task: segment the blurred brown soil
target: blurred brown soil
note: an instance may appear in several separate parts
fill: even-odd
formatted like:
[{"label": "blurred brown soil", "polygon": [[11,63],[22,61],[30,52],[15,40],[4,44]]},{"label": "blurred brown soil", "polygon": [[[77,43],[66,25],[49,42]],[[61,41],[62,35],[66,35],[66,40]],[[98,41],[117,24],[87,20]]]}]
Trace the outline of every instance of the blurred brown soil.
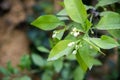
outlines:
[{"label": "blurred brown soil", "polygon": [[29,42],[28,38],[27,38],[24,30],[15,29],[20,23],[25,21],[26,17],[31,14],[32,14],[32,7],[34,4],[35,3],[34,0],[4,0],[0,2],[0,7],[1,11],[8,11],[0,15],[0,66],[5,66],[8,61],[11,61],[13,66],[17,66],[17,65],[19,62],[20,57],[25,54],[28,54],[29,52]]}]

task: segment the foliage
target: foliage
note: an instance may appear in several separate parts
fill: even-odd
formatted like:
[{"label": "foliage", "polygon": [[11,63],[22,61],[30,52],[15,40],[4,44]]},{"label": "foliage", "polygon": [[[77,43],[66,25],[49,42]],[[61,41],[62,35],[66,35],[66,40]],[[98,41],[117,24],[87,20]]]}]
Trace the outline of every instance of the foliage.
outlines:
[{"label": "foliage", "polygon": [[25,72],[23,72],[24,70],[22,69],[30,69],[30,67],[29,63],[31,63],[29,56],[30,55],[23,55],[25,56],[21,57],[21,60],[19,65],[21,69],[22,70],[19,70],[16,68],[12,66],[11,62],[8,62],[6,66],[6,68],[5,68],[1,66],[0,67],[0,73],[1,73],[5,76],[1,79],[4,80],[31,80],[31,78],[27,75],[22,74]]},{"label": "foliage", "polygon": [[[91,6],[88,6],[82,3],[82,0],[63,0],[65,1],[61,4],[64,4],[64,9],[61,10],[58,14],[54,15],[43,15],[39,17],[34,21],[31,24],[41,30],[34,29],[32,27],[32,32],[29,32],[29,35],[34,44],[35,48],[35,50],[32,46],[31,51],[31,55],[24,55],[21,59],[19,64],[20,70],[18,70],[15,68],[9,63],[6,68],[0,67],[0,73],[3,73],[6,77],[2,80],[10,80],[12,75],[20,75],[22,76],[17,76],[13,79],[18,80],[30,80],[32,79],[30,75],[28,74],[35,74],[39,73],[39,78],[42,80],[83,80],[87,70],[91,70],[91,68],[95,65],[101,65],[101,62],[97,59],[96,59],[100,54],[98,53],[103,53],[101,54],[105,55],[102,51],[101,49],[109,49],[120,46],[119,45],[117,41],[118,40],[120,40],[119,38],[120,34],[120,14],[116,11],[110,11],[107,8],[109,5],[114,7],[114,3],[118,3],[120,1],[118,0],[99,0],[98,5],[97,3],[95,7]],[[109,33],[96,37],[95,31],[99,31],[98,30],[102,31],[106,31]],[[53,31],[52,39],[45,35],[48,33],[50,36],[49,31]],[[99,21],[95,22],[93,21],[97,19],[95,15],[96,13],[100,13],[96,15],[100,17]],[[91,9],[96,11],[95,12],[95,14],[86,12]],[[104,10],[101,12],[97,12],[98,9],[101,8]],[[23,72],[27,70],[29,72],[23,74]],[[31,67],[34,63],[34,67],[32,69]],[[48,56],[48,59],[46,59],[46,55]],[[77,66],[79,62],[80,66]],[[46,32],[42,31],[43,30],[47,31]],[[49,51],[50,47],[52,49]],[[48,55],[50,52],[49,57]],[[50,43],[47,42],[50,41]],[[77,61],[78,63],[75,62]]]},{"label": "foliage", "polygon": [[[57,16],[49,15],[51,16],[45,15],[41,16],[31,23],[33,25],[43,30],[53,30],[57,28],[57,26],[60,31],[55,33],[53,33],[53,39],[57,39],[59,40],[50,52],[48,59],[48,61],[56,60],[60,58],[65,55],[67,56],[70,55],[75,55],[78,62],[83,71],[86,71],[88,67],[90,69],[91,69],[93,65],[100,65],[101,63],[93,57],[96,57],[89,54],[94,50],[95,50],[97,55],[97,52],[103,53],[102,52],[100,49],[110,49],[119,46],[119,44],[111,37],[106,35],[102,35],[101,38],[90,37],[89,31],[93,29],[104,30],[111,30],[120,29],[120,16],[118,13],[110,11],[106,11],[101,13],[101,17],[102,16],[99,22],[94,27],[94,23],[93,23],[89,20],[88,19],[88,15],[86,11],[86,8],[82,2],[82,0],[64,0],[64,4],[65,8],[64,11],[63,11],[56,15],[60,16],[58,19]],[[118,0],[116,0],[110,3],[106,3],[111,1],[107,1],[100,0],[97,6],[102,6],[118,2]],[[64,35],[63,33],[59,36],[58,34],[62,31],[63,28],[65,31],[69,31],[68,35],[72,36],[68,38],[65,38],[69,36],[62,37],[62,38],[60,37]],[[61,16],[62,18],[64,14],[65,17],[70,17],[69,19],[69,23],[66,23],[65,20],[67,19],[59,20]],[[71,23],[75,23],[73,24],[72,25],[72,30],[69,26]],[[59,29],[60,26],[62,26],[63,27]],[[74,37],[74,40],[72,40],[72,37]],[[65,25],[60,25],[61,23]],[[49,23],[53,22],[52,23],[52,24]],[[42,24],[44,23],[45,25]],[[77,26],[75,25],[78,24]]]}]

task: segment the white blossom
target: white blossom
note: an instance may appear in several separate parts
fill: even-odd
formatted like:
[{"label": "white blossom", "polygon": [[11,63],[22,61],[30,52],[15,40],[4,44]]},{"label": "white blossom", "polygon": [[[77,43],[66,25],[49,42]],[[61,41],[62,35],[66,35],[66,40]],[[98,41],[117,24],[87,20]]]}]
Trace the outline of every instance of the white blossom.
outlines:
[{"label": "white blossom", "polygon": [[91,30],[91,33],[94,34],[94,32],[95,31]]},{"label": "white blossom", "polygon": [[75,43],[76,42],[71,42],[67,45],[70,47],[74,45]]},{"label": "white blossom", "polygon": [[55,38],[59,32],[57,31],[53,31],[52,39],[53,38]]},{"label": "white blossom", "polygon": [[56,33],[55,32],[52,36],[52,38],[55,38],[56,37]]},{"label": "white blossom", "polygon": [[77,28],[73,28],[72,30],[73,32],[77,31]]},{"label": "white blossom", "polygon": [[70,32],[70,33],[72,36],[74,32]]},{"label": "white blossom", "polygon": [[73,36],[74,35],[76,38],[79,34],[79,32],[74,32]]},{"label": "white blossom", "polygon": [[80,34],[78,29],[77,28],[73,28],[70,34],[74,36],[75,37],[76,37]]},{"label": "white blossom", "polygon": [[77,50],[75,50],[71,53],[74,54],[78,53],[77,52]]}]

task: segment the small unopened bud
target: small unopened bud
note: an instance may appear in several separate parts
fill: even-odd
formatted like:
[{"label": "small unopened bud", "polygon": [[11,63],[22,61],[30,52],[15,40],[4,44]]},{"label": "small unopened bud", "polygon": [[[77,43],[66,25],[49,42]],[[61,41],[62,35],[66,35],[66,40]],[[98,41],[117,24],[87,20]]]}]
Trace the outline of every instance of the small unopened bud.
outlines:
[{"label": "small unopened bud", "polygon": [[74,36],[77,37],[79,34],[79,32],[74,32]]},{"label": "small unopened bud", "polygon": [[73,32],[70,32],[71,35],[73,35]]},{"label": "small unopened bud", "polygon": [[75,50],[71,53],[74,54],[78,53],[77,52],[77,50]]},{"label": "small unopened bud", "polygon": [[56,36],[56,34],[54,34],[53,33],[52,38],[55,38]]},{"label": "small unopened bud", "polygon": [[72,29],[73,33],[74,32],[78,30],[75,28]]},{"label": "small unopened bud", "polygon": [[75,43],[76,42],[71,42],[67,45],[70,47],[74,45]]},{"label": "small unopened bud", "polygon": [[91,33],[94,34],[94,33],[91,29]]}]

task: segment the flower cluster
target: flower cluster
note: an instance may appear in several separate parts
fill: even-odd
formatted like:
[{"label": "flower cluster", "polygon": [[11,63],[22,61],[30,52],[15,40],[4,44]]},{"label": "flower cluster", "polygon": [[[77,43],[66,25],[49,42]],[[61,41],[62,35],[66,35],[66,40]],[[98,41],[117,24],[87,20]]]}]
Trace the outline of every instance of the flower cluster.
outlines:
[{"label": "flower cluster", "polygon": [[70,47],[75,45],[75,42],[71,42],[67,45]]},{"label": "flower cluster", "polygon": [[78,45],[77,44],[76,42],[71,42],[67,45],[70,47],[74,47],[74,49],[72,53],[72,54],[76,54],[79,48],[82,47],[82,44]]},{"label": "flower cluster", "polygon": [[80,33],[79,29],[75,28],[73,28],[71,34],[72,35],[75,37],[77,37]]}]

